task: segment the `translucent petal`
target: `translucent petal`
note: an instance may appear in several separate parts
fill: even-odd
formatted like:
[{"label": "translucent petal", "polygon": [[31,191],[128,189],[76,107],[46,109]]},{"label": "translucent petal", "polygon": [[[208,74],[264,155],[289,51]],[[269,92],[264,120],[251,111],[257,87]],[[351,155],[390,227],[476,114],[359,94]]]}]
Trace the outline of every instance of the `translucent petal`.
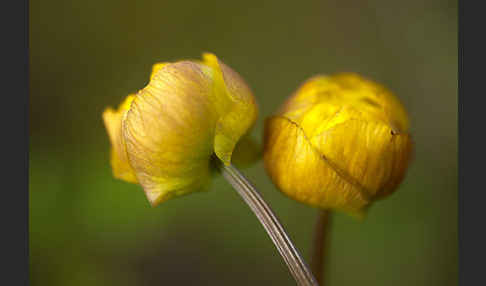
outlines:
[{"label": "translucent petal", "polygon": [[251,91],[241,76],[211,54],[206,53],[203,56],[204,63],[213,69],[214,90],[216,94],[224,96],[230,100],[230,105],[223,108],[217,108],[220,110],[220,117],[216,126],[214,142],[214,153],[226,164],[231,163],[231,157],[236,144],[241,137],[251,128],[257,118],[258,108]]},{"label": "translucent petal", "polygon": [[322,208],[330,208],[345,211],[359,217],[363,217],[370,199],[360,185],[354,183],[335,170],[333,165],[329,164],[310,143],[304,132],[297,124],[282,116],[276,116],[265,120],[265,134],[264,159],[265,167],[275,185],[285,194],[298,201]]},{"label": "translucent petal", "polygon": [[124,138],[122,135],[122,120],[126,113],[129,109],[130,105],[134,98],[134,95],[129,95],[119,106],[118,111],[108,107],[103,113],[102,117],[110,139],[111,145],[111,164],[114,177],[132,183],[137,183],[137,179],[133,170],[129,164],[125,145]]},{"label": "translucent petal", "polygon": [[203,72],[204,66],[188,61],[184,61],[168,65],[157,73],[147,87],[140,91],[133,102],[124,122],[123,133],[126,141],[129,161],[135,171],[138,181],[143,187],[151,204],[156,205],[176,195],[180,195],[193,191],[201,190],[209,178],[209,159],[211,155],[214,132],[214,127],[217,117],[214,108],[208,99],[208,95],[211,91],[212,80]]}]

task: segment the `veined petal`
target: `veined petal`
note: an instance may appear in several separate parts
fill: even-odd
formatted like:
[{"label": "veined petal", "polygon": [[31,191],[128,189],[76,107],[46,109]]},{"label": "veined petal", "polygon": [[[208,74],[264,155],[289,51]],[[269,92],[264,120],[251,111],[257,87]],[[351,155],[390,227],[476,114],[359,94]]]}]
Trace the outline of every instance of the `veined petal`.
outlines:
[{"label": "veined petal", "polygon": [[351,119],[334,126],[330,129],[312,138],[311,143],[319,152],[323,156],[334,166],[334,169],[342,173],[349,181],[353,181],[362,186],[369,196],[374,196],[390,191],[401,182],[407,169],[410,156],[411,144],[409,135],[405,133],[394,134],[391,127],[379,122]]},{"label": "veined petal", "polygon": [[[353,118],[374,121],[380,121],[391,126],[397,132],[408,132],[409,126],[408,118],[404,107],[392,93],[384,87],[376,83],[372,82],[352,73],[343,73],[331,76],[325,76],[323,75],[315,76],[308,80],[298,89],[296,93],[287,100],[279,112],[300,125],[305,129],[308,135],[322,130],[316,131],[315,128],[327,129],[331,127],[327,124],[338,124],[339,120],[351,115]],[[349,112],[354,111],[353,114],[339,114],[342,110]],[[328,121],[331,117],[334,121]],[[322,123],[327,120],[328,122]]]},{"label": "veined petal", "polygon": [[[246,164],[256,160],[255,156],[260,152],[255,144],[241,145],[249,142],[255,143],[249,140],[237,145],[256,119],[257,108],[253,96],[241,77],[211,54],[205,54],[203,61],[194,60],[171,63],[158,63],[153,65],[149,84],[135,95],[121,113],[108,109],[103,115],[111,136],[120,147],[114,148],[112,159],[113,169],[117,176],[139,183],[143,188],[150,203],[154,206],[170,198],[192,192],[206,190],[213,168],[213,152],[226,164],[230,164],[234,148],[236,152],[235,164]],[[130,170],[127,176],[123,171]]]},{"label": "veined petal", "polygon": [[368,113],[379,117],[380,109],[385,113],[388,119],[388,123],[397,131],[404,132],[408,132],[410,125],[407,113],[403,105],[393,93],[381,84],[368,80],[354,73],[342,73],[332,76],[332,80],[341,86],[342,90],[353,91],[348,93],[352,99],[354,105],[361,109],[365,109],[367,114]]},{"label": "veined petal", "polygon": [[304,132],[297,124],[282,116],[274,116],[265,121],[265,148],[264,157],[265,167],[275,185],[284,193],[295,200],[315,206],[325,208],[332,208],[348,212],[357,217],[363,217],[367,206],[370,202],[370,198],[359,184],[355,184],[334,169],[310,143]]},{"label": "veined petal", "polygon": [[150,80],[152,80],[156,73],[160,70],[165,66],[171,63],[163,62],[159,62],[161,63],[157,63],[152,66],[152,72],[151,70]]},{"label": "veined petal", "polygon": [[237,142],[252,126],[257,118],[258,108],[255,100],[250,89],[241,76],[221,61],[214,55],[206,52],[203,56],[204,64],[212,68],[213,72],[214,87],[214,93],[223,98],[229,99],[229,102],[225,102],[217,105],[221,115],[216,126],[214,141],[214,153],[226,164],[230,164],[232,154]]},{"label": "veined petal", "polygon": [[134,95],[129,95],[120,105],[117,110],[108,107],[103,113],[102,117],[110,139],[111,145],[111,164],[114,177],[132,183],[138,183],[135,174],[128,161],[125,142],[122,133],[122,120],[128,110],[134,98]]},{"label": "veined petal", "polygon": [[147,87],[140,91],[133,102],[124,122],[123,133],[126,141],[129,161],[135,171],[138,181],[143,187],[151,204],[156,205],[176,195],[181,195],[190,191],[201,190],[209,178],[209,159],[212,152],[212,139],[214,135],[214,127],[217,117],[213,106],[207,99],[211,91],[212,79],[203,71],[206,67],[188,60],[168,65],[157,72]]},{"label": "veined petal", "polygon": [[266,121],[264,157],[266,169],[274,182],[280,190],[296,200],[326,209],[336,209],[360,216],[364,215],[364,211],[372,202],[393,192],[404,178],[412,153],[412,142],[408,132],[409,122],[405,109],[395,96],[383,86],[352,73],[346,73],[330,76],[319,75],[313,77],[300,86],[292,96],[288,98],[278,113],[279,116]]}]

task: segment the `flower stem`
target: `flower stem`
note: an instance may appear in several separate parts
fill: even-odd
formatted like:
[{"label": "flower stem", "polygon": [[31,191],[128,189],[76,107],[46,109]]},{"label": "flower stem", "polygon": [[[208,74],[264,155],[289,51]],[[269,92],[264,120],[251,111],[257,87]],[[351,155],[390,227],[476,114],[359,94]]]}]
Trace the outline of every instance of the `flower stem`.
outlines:
[{"label": "flower stem", "polygon": [[234,188],[248,205],[257,217],[271,238],[288,267],[298,285],[303,286],[319,286],[308,267],[303,260],[286,233],[284,229],[270,208],[255,188],[236,168],[231,165],[227,165],[221,164],[222,173],[225,178]]},{"label": "flower stem", "polygon": [[323,286],[325,277],[324,273],[325,273],[324,269],[325,267],[327,250],[331,223],[331,215],[330,211],[326,210],[319,210],[319,211],[315,225],[314,236],[314,242],[312,259],[311,263],[313,272],[319,284],[319,285]]}]

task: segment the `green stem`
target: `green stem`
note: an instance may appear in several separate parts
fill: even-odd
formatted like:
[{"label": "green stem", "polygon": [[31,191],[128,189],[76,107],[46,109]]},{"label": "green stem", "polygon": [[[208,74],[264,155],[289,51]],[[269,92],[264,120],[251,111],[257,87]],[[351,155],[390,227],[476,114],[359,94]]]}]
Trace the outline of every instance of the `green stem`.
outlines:
[{"label": "green stem", "polygon": [[319,286],[308,267],[303,260],[282,226],[271,209],[266,203],[255,188],[236,168],[231,165],[224,165],[221,167],[223,175],[226,179],[234,188],[248,205],[257,217],[269,235],[288,267],[290,272],[296,281],[298,285],[305,286]]},{"label": "green stem", "polygon": [[329,236],[330,228],[331,212],[327,210],[319,210],[315,226],[314,235],[314,242],[312,259],[311,263],[313,272],[319,284],[319,285],[323,286],[325,277],[325,267],[327,255],[327,251]]}]

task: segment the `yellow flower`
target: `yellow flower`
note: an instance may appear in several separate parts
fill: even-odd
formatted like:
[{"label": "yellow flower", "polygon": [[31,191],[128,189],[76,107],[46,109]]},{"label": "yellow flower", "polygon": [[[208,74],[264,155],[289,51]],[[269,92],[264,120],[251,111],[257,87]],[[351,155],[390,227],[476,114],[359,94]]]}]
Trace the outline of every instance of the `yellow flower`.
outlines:
[{"label": "yellow flower", "polygon": [[296,200],[319,208],[340,210],[358,217],[363,217],[368,206],[377,199],[385,197],[394,191],[404,178],[412,153],[412,142],[409,133],[409,122],[406,111],[396,97],[383,86],[355,74],[346,73],[329,76],[315,76],[303,84],[284,104],[276,116],[268,118],[265,123],[265,132],[264,161],[266,170],[274,183],[283,193]]},{"label": "yellow flower", "polygon": [[153,66],[150,81],[147,86],[134,95],[129,95],[116,111],[108,107],[102,115],[112,145],[111,158],[112,171],[115,177],[129,182],[138,183],[142,186],[150,203],[154,206],[170,198],[194,191],[203,190],[210,177],[210,163],[213,153],[225,164],[229,164],[236,144],[254,124],[257,116],[257,105],[251,91],[240,75],[219,60],[214,54],[205,53],[202,61],[180,61],[173,63],[158,63]]}]

